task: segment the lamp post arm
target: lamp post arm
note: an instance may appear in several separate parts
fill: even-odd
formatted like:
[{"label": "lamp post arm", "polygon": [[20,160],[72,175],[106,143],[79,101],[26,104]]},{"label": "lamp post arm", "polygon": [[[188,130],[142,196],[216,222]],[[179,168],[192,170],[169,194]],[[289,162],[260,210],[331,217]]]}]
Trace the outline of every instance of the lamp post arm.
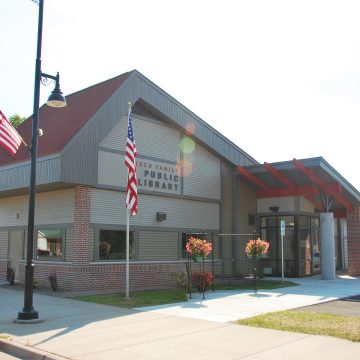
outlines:
[{"label": "lamp post arm", "polygon": [[41,77],[45,77],[44,78],[53,80],[57,83],[59,83],[59,73],[58,71],[56,76],[55,76],[41,72]]}]

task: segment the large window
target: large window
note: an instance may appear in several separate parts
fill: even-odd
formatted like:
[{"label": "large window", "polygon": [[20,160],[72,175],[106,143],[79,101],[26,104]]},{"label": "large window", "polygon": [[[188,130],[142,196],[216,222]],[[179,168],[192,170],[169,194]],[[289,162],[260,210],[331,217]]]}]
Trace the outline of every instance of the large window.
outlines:
[{"label": "large window", "polygon": [[[126,232],[117,230],[100,230],[99,233],[98,257],[100,261],[109,260],[126,260]],[[135,259],[135,239],[134,232],[130,232],[129,237],[129,255],[130,259]]]},{"label": "large window", "polygon": [[37,234],[37,259],[42,260],[52,260],[50,261],[59,260],[63,260],[63,245],[64,231],[61,229],[38,229]]}]

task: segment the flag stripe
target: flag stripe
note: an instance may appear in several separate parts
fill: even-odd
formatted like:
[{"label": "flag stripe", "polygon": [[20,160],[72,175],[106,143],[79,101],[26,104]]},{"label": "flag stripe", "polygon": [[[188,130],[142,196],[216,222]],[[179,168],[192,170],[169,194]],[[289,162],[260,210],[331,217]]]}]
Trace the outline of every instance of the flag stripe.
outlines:
[{"label": "flag stripe", "polygon": [[21,143],[22,138],[21,137],[13,126],[1,111],[0,112],[0,145],[2,146],[13,155],[16,153]]},{"label": "flag stripe", "polygon": [[126,206],[130,211],[131,215],[134,216],[137,214],[137,205],[138,201],[137,188],[136,163],[135,162],[136,152],[136,148],[133,130],[132,123],[132,116],[131,109],[129,109],[128,118],[128,130],[126,146],[125,157],[125,166],[127,167],[128,171],[127,189],[126,196]]}]

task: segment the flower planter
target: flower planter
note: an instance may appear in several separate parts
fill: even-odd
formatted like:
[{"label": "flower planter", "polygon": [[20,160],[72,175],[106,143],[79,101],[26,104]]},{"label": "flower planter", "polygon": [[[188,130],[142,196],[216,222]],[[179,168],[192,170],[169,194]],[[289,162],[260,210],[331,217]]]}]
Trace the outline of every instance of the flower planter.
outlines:
[{"label": "flower planter", "polygon": [[204,256],[202,255],[193,255],[192,258],[193,261],[197,263],[200,263],[204,261]]}]

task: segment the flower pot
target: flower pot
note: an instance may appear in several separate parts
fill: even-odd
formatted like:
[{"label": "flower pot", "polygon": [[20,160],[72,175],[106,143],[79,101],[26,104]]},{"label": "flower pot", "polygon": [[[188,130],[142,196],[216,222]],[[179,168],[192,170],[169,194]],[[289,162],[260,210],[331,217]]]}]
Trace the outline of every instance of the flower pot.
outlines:
[{"label": "flower pot", "polygon": [[194,262],[200,263],[204,261],[204,256],[202,255],[193,255],[192,258]]},{"label": "flower pot", "polygon": [[246,256],[250,259],[254,259],[255,257],[256,260],[260,260],[262,256],[262,254],[258,254],[254,255],[248,255]]}]

